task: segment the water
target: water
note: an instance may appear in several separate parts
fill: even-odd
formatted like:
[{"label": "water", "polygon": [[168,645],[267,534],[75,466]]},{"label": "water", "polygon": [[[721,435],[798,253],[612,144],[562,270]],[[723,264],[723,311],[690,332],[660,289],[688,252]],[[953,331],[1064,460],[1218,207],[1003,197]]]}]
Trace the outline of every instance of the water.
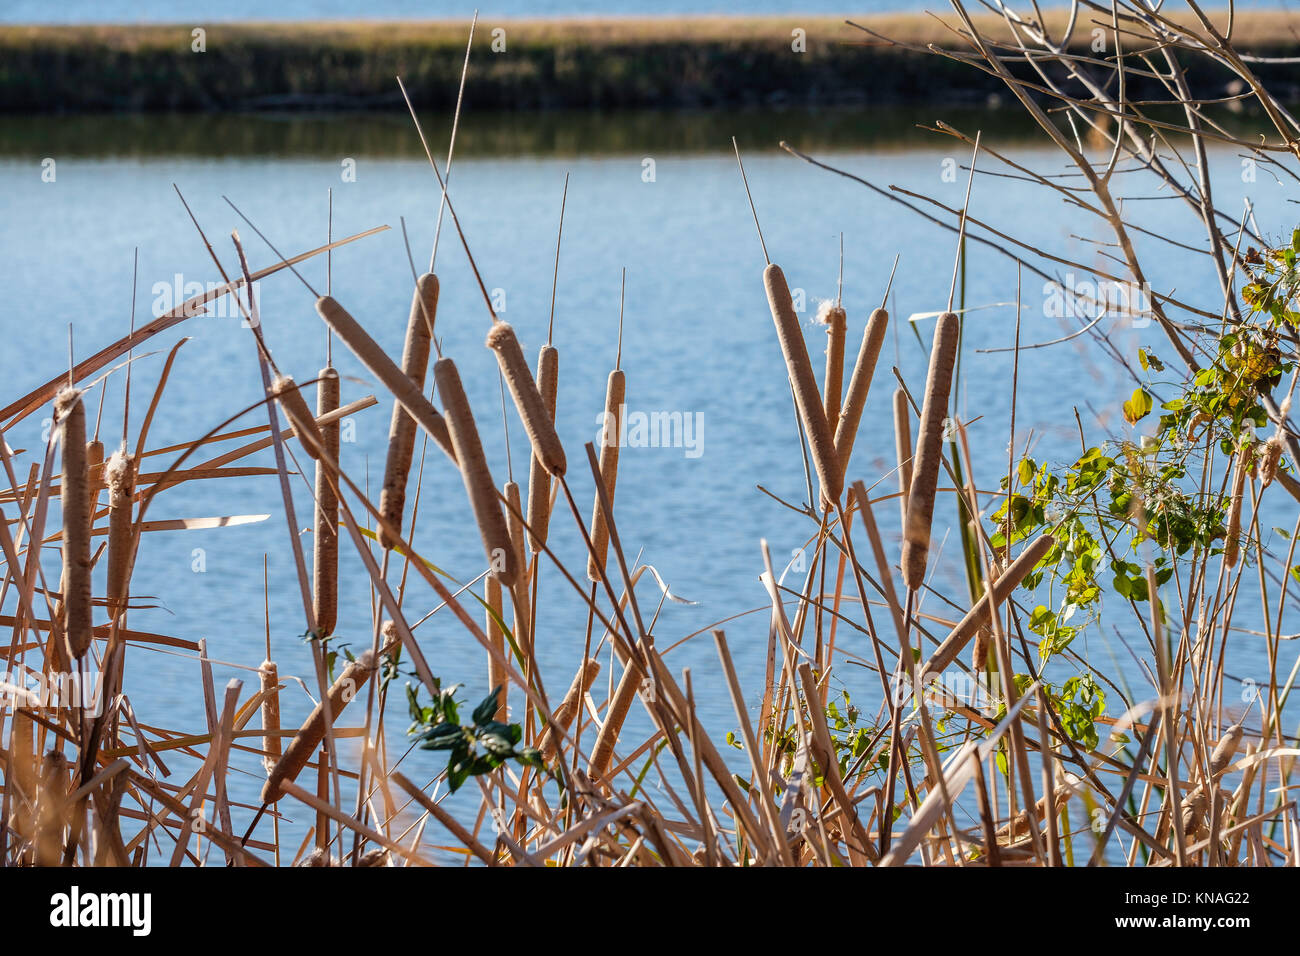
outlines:
[{"label": "water", "polygon": [[[569,450],[571,485],[584,513],[593,493],[582,445],[593,440],[616,342],[620,269],[628,268],[623,356],[630,410],[702,415],[699,448],[626,448],[616,500],[622,541],[693,606],[665,603],[653,628],[662,649],[703,631],[668,655],[672,668],[693,667],[705,726],[718,735],[736,727],[707,628],[723,620],[746,687],[758,686],[768,627],[760,542],[767,540],[779,571],[810,536],[809,523],[756,488],[798,504],[807,498],[789,394],[761,285],[762,258],[726,134],[745,130],[747,169],[770,253],[804,295],[809,351],[820,357],[823,337],[810,323],[818,299],[836,295],[839,232],[844,232],[843,300],[850,316],[851,355],[869,311],[878,305],[895,253],[902,253],[891,301],[893,321],[849,474],[892,492],[891,364],[915,387],[923,380],[932,319],[901,319],[944,306],[953,256],[952,236],[855,183],[770,148],[782,135],[880,186],[896,184],[960,206],[965,176],[945,182],[945,162],[958,156],[946,139],[889,139],[872,115],[828,111],[811,120],[788,114],[603,117],[597,124],[552,117],[466,124],[451,193],[479,269],[532,357],[546,338],[557,218],[564,175],[571,175],[555,309],[555,340],[561,355],[558,429]],[[276,259],[221,199],[228,195],[285,253],[320,245],[326,233],[326,190],[333,188],[336,237],[386,223],[394,228],[333,255],[332,291],[393,355],[400,351],[412,283],[398,219],[405,216],[418,269],[427,262],[439,202],[432,175],[397,117],[257,118],[173,117],[163,121],[112,120],[116,135],[101,137],[106,120],[0,120],[0,280],[10,306],[0,370],[7,401],[60,370],[71,321],[78,358],[125,333],[130,315],[132,249],[140,248],[138,322],[173,304],[166,291],[177,281],[216,282],[217,274],[169,184],[180,186],[226,267],[233,266],[229,230],[240,229],[255,269]],[[132,627],[208,642],[219,690],[231,676],[253,689],[264,652],[262,557],[269,555],[271,639],[280,670],[314,687],[277,481],[271,476],[190,483],[157,496],[150,519],[269,513],[268,521],[225,529],[147,534],[136,566]],[[149,434],[150,448],[194,439],[261,397],[252,338],[235,317],[198,317],[150,341],[132,379],[132,443],[158,380],[165,351],[186,335]],[[978,487],[992,490],[1005,469],[1010,355],[978,351],[1012,343],[1017,270],[1007,259],[973,245],[965,276],[967,318],[957,406],[970,427]],[[1116,408],[1133,386],[1085,336],[1021,363],[1017,435],[1033,435],[1038,460],[1072,460],[1078,449],[1076,406],[1091,444],[1124,430]],[[461,369],[498,482],[508,474],[495,363],[482,344],[489,318],[450,220],[441,235],[439,335]],[[971,212],[1045,250],[1105,264],[1077,234],[1103,235],[1066,208],[1013,179],[979,179]],[[462,582],[476,576],[484,562],[458,475],[434,448],[425,461],[416,547]],[[205,724],[195,655],[140,645],[130,650],[126,689],[142,724],[193,731]],[[301,381],[315,378],[327,344],[309,292],[285,272],[260,285],[265,337],[281,368]],[[543,567],[539,649],[550,694],[561,694],[578,663],[586,621],[581,602],[552,566]],[[484,654],[443,610],[417,629],[434,671],[474,703],[487,690]],[[1248,189],[1265,233],[1289,231],[1292,215],[1270,181],[1244,186],[1233,154],[1217,150],[1216,197],[1224,209],[1240,208]],[[354,441],[343,445],[343,465],[375,491],[382,475],[390,405],[354,415]],[[369,646],[371,597],[358,558],[344,545],[339,643]],[[1014,161],[1047,171],[1057,159],[1022,129],[956,114],[965,129],[983,128]],[[1079,327],[1044,315],[1044,281],[1025,275],[1022,341],[1043,343]],[[1153,286],[1217,309],[1215,280],[1154,259]],[[1164,200],[1143,203],[1148,225],[1196,244],[1199,226],[1189,208]],[[1139,344],[1169,352],[1157,329],[1105,321],[1107,338],[1131,357]],[[22,473],[42,445],[43,411],[6,435]],[[581,568],[581,541],[561,501],[552,524],[552,546],[565,562]],[[345,403],[376,391],[368,373],[336,343]],[[120,433],[124,374],[107,379],[101,433],[111,447]],[[1128,655],[1109,636],[1094,634],[1074,649],[1107,672]],[[1264,674],[1263,641],[1243,634],[1228,669],[1239,677]],[[954,596],[965,593],[953,540],[940,541],[936,587]],[[257,758],[237,752],[232,795],[252,804],[261,781]],[[876,693],[875,675],[848,665],[837,676],[859,701]],[[391,703],[387,737],[395,758],[406,747],[401,696]],[[510,413],[514,477],[526,484],[526,439]],[[405,602],[414,620],[437,603],[412,575]],[[436,774],[436,756],[417,752],[401,768],[420,781]],[[311,702],[290,680],[284,723],[299,720]],[[892,499],[876,507],[892,552],[898,511]],[[306,485],[294,480],[298,526],[309,526]],[[327,282],[322,258],[301,268],[317,290]],[[839,644],[850,655],[868,650],[845,630]],[[42,158],[56,158],[56,182],[42,182]],[[655,614],[654,585],[642,585],[643,612]],[[1151,195],[1151,184],[1133,180],[1124,195]],[[342,181],[345,159],[355,159],[356,182]],[[446,123],[427,118],[442,150]],[[951,524],[951,500],[941,504],[937,524]],[[592,694],[604,698],[609,662]],[[1142,676],[1129,670],[1130,685],[1142,695]],[[1296,655],[1283,644],[1283,673]],[[954,617],[935,601],[924,610]],[[271,464],[268,452],[244,463]]]},{"label": "water", "polygon": [[[207,22],[258,20],[450,19],[471,17],[476,8],[485,21],[495,17],[540,18],[575,16],[660,16],[732,13],[751,15],[824,14],[855,14],[899,11],[948,10],[948,5],[930,0],[868,0],[864,3],[846,3],[841,0],[747,0],[742,4],[710,0],[499,0],[495,3],[467,0],[372,0],[362,5],[353,0],[285,0],[272,6],[252,0],[110,0],[66,0],[55,5],[43,0],[10,0],[0,11],[0,23],[56,23]],[[1295,9],[1294,0],[1237,0],[1236,9]]]}]

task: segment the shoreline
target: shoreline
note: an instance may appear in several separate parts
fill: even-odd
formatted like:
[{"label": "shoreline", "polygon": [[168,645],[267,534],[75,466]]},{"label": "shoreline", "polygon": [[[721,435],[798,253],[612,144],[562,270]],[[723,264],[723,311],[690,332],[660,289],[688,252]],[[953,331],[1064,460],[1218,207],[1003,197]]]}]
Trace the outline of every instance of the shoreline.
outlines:
[{"label": "shoreline", "polygon": [[[479,21],[466,92],[466,108],[481,111],[684,109],[797,106],[978,105],[1007,92],[1000,79],[917,48],[933,43],[951,49],[963,41],[936,19],[922,14],[878,14],[854,19],[865,31],[835,17],[673,17]],[[398,110],[404,105],[393,78],[401,74],[417,107],[447,110],[453,105],[465,49],[466,24],[458,21],[331,21],[307,23],[214,24],[205,27],[152,25],[0,26],[0,113],[321,111]],[[1237,14],[1233,37],[1240,50],[1257,55],[1300,55],[1300,15],[1271,11]],[[1261,64],[1257,72],[1290,99],[1300,98],[1300,83],[1288,66]],[[1222,78],[1194,73],[1189,79],[1207,96],[1223,96]],[[1077,26],[1071,46],[1086,50],[1092,27]],[[975,18],[994,37],[1005,30],[1000,19]],[[868,30],[904,44],[887,45]]]}]

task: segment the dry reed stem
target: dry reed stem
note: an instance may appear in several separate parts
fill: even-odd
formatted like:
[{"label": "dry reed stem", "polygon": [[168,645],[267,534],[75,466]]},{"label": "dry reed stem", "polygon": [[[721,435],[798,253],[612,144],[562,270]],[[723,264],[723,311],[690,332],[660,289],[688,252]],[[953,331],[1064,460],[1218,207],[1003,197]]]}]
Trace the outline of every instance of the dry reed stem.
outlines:
[{"label": "dry reed stem", "polygon": [[[531,455],[530,462],[527,523],[530,529],[531,548],[534,553],[539,553],[547,541],[551,514],[551,475],[536,455]],[[540,349],[538,359],[537,386],[543,400],[550,421],[554,423],[556,414],[558,387],[558,349],[548,344]]]},{"label": "dry reed stem", "polygon": [[[283,796],[286,784],[296,779],[324,738],[326,730],[325,710],[323,701],[318,703],[301,726],[280,758],[269,772],[261,792],[261,801],[266,804],[275,803]],[[329,688],[327,698],[331,720],[337,720],[342,711],[358,694],[377,669],[376,657],[368,647],[362,654],[348,664]]]},{"label": "dry reed stem", "polygon": [[486,339],[486,346],[495,353],[503,376],[511,394],[533,449],[534,455],[553,476],[564,476],[567,465],[566,458],[545,401],[528,366],[513,328],[505,322],[495,320]]},{"label": "dry reed stem", "polygon": [[[926,662],[920,671],[921,679],[942,673],[956,658],[979,629],[987,626],[990,620],[989,596],[986,592],[953,628]],[[1034,540],[991,585],[992,596],[998,604],[1004,603],[1055,543],[1052,535],[1044,534]]]},{"label": "dry reed stem", "polygon": [[[600,451],[600,474],[610,505],[613,505],[616,491],[625,396],[626,376],[621,369],[616,368],[610,372],[608,379]],[[601,505],[599,493],[593,503],[593,516],[590,524],[593,553],[588,556],[587,575],[590,580],[599,581],[604,577],[609,541],[609,531]]]},{"label": "dry reed stem", "polygon": [[316,301],[317,312],[369,371],[377,377],[403,407],[452,460],[456,460],[446,422],[432,404],[342,306],[330,296],[323,296]]},{"label": "dry reed stem", "polygon": [[561,738],[554,728],[558,727],[560,734],[567,733],[581,709],[583,697],[589,690],[601,669],[600,662],[595,658],[587,658],[579,668],[564,698],[552,715],[552,721],[543,735],[539,747],[548,763],[555,757],[561,743]]},{"label": "dry reed stem", "polygon": [[873,311],[864,329],[862,341],[850,380],[846,399],[834,432],[834,441],[837,459],[843,476],[847,473],[862,415],[864,411],[875,369],[888,325],[889,315],[885,309],[880,308]]},{"label": "dry reed stem", "polygon": [[778,265],[768,263],[763,272],[765,290],[795,396],[797,407],[807,435],[811,453],[821,486],[821,496],[824,501],[838,502],[842,489],[843,474],[837,459],[834,439],[828,423],[799,322],[784,274]]},{"label": "dry reed stem", "polygon": [[[327,462],[338,462],[340,451],[340,425],[336,422],[318,426],[323,446],[323,454],[316,464],[314,478],[315,502],[313,544],[313,585],[314,613],[318,633],[324,636],[332,634],[337,623],[338,601],[338,501],[335,489],[329,479]],[[341,395],[339,375],[333,367],[325,367],[319,374],[317,384],[317,419],[326,416],[338,409]]]},{"label": "dry reed stem", "polygon": [[91,518],[89,508],[85,412],[81,390],[68,387],[59,392],[55,401],[55,413],[61,435],[63,477],[62,481],[63,549],[64,584],[63,588],[64,626],[71,652],[75,659],[83,658],[90,646],[93,634],[90,538]]},{"label": "dry reed stem", "polygon": [[272,384],[272,392],[285,412],[286,416],[294,426],[300,444],[313,459],[319,458],[322,440],[314,419],[299,388],[290,376],[280,375],[275,378]]},{"label": "dry reed stem", "polygon": [[[403,521],[407,482],[412,463],[417,425],[398,402],[394,402],[391,420],[383,486],[380,497],[380,509],[389,523],[400,531]],[[401,363],[402,371],[422,393],[424,388],[440,288],[438,278],[430,272],[419,276],[411,305]],[[396,543],[381,531],[380,541],[382,548],[391,549]]]},{"label": "dry reed stem", "polygon": [[938,475],[941,467],[944,424],[948,411],[948,404],[959,338],[959,319],[954,313],[946,312],[938,317],[934,334],[914,465],[913,480],[909,491],[908,510],[902,556],[903,579],[909,590],[918,590],[924,581],[926,570]]},{"label": "dry reed stem", "polygon": [[445,356],[435,363],[434,371],[436,386],[444,404],[447,426],[469,500],[478,525],[489,567],[505,587],[512,587],[517,579],[517,560],[514,546],[497,497],[496,487],[484,454],[475,421],[454,362]]},{"label": "dry reed stem", "polygon": [[133,456],[119,450],[110,457],[104,469],[109,498],[109,513],[107,599],[110,618],[115,619],[126,609],[134,556],[134,537],[132,505],[135,487],[135,462]]}]

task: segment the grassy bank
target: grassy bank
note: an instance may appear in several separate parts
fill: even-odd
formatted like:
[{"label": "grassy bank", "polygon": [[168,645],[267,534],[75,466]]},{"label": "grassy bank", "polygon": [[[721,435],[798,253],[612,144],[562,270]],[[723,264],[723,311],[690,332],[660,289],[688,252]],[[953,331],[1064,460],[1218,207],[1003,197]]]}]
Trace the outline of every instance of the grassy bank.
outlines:
[{"label": "grassy bank", "polygon": [[[975,103],[1004,88],[995,79],[950,60],[908,48],[912,45],[960,46],[963,41],[936,19],[918,14],[863,17],[855,22],[902,44],[888,45],[835,17],[646,19],[480,22],[467,98],[474,110],[657,108],[854,104]],[[392,77],[402,74],[419,106],[449,109],[454,101],[467,28],[460,22],[209,25],[203,53],[192,51],[194,25],[0,27],[0,110],[9,112],[392,108],[401,105]],[[1233,37],[1240,49],[1276,55],[1295,52],[1300,45],[1282,12],[1238,15]],[[1227,76],[1197,76],[1215,96]],[[1281,94],[1296,80],[1277,69]],[[1087,43],[1092,28],[1078,26],[1074,40]],[[494,50],[494,30],[504,30],[504,50]],[[796,29],[805,31],[803,52],[794,51]],[[995,36],[1000,23],[982,22]]]}]

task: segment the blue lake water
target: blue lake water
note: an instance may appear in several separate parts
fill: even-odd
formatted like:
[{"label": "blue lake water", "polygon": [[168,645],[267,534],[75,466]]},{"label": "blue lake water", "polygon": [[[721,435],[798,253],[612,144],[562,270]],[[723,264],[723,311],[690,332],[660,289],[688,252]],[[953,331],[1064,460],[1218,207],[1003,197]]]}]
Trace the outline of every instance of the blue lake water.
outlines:
[{"label": "blue lake water", "polygon": [[[850,355],[900,253],[891,302],[894,317],[849,474],[893,492],[894,443],[890,413],[893,365],[915,389],[923,381],[933,318],[906,319],[944,308],[955,248],[951,235],[848,179],[809,166],[772,147],[783,135],[880,186],[899,184],[959,207],[965,180],[945,173],[967,158],[942,139],[873,139],[873,115],[834,114],[840,134],[824,141],[790,134],[781,116],[709,115],[704,134],[674,140],[655,117],[607,118],[624,132],[587,149],[588,139],[484,129],[466,141],[453,169],[451,194],[477,264],[531,357],[546,337],[561,186],[571,176],[555,307],[555,342],[561,353],[558,429],[569,450],[571,483],[585,513],[593,491],[581,446],[593,440],[617,340],[620,270],[627,269],[623,354],[629,409],[700,416],[699,448],[629,448],[623,452],[616,507],[624,544],[694,606],[665,604],[654,628],[661,648],[703,631],[669,655],[674,668],[693,667],[705,723],[719,735],[736,726],[707,629],[723,619],[748,687],[759,685],[768,626],[760,541],[783,566],[810,535],[809,523],[757,489],[800,503],[807,496],[785,372],[762,289],[762,257],[726,134],[739,126],[751,131],[745,162],[770,254],[802,292],[808,349],[820,361],[825,336],[812,323],[818,300],[836,295],[839,236],[844,233],[843,301],[849,313]],[[418,267],[427,262],[440,196],[422,158],[363,135],[366,124],[402,124],[401,118],[338,117],[333,125],[357,130],[357,145],[291,135],[295,121],[249,116],[235,138],[197,116],[159,127],[125,124],[99,148],[92,127],[0,121],[0,279],[8,304],[0,376],[7,401],[62,369],[70,321],[79,358],[124,334],[129,323],[133,248],[140,252],[137,322],[168,306],[174,284],[219,279],[170,184],[180,186],[228,269],[233,263],[229,231],[240,229],[255,269],[276,259],[221,199],[228,196],[287,254],[324,242],[327,190],[333,188],[335,237],[385,223],[393,228],[333,255],[332,292],[392,355],[400,352],[412,284],[398,217],[405,217]],[[254,688],[264,646],[262,563],[268,553],[273,653],[282,671],[314,687],[278,484],[268,477],[190,483],[159,495],[150,518],[270,513],[270,520],[237,528],[147,534],[134,573],[132,627],[207,641],[219,688],[233,675]],[[1001,348],[1012,344],[1017,270],[1005,257],[972,245],[965,282],[965,325],[957,410],[970,426],[978,487],[991,490],[1004,472],[1012,360]],[[1076,407],[1090,443],[1127,432],[1117,408],[1135,384],[1085,336],[1026,358],[1020,369],[1017,433],[1039,460],[1073,460],[1079,447]],[[150,435],[151,448],[190,440],[261,397],[253,341],[236,317],[194,317],[141,350],[162,352],[186,335]],[[441,237],[439,335],[462,372],[498,482],[509,474],[494,360],[482,344],[489,318],[450,220]],[[978,178],[971,211],[1043,249],[1105,266],[1088,238],[1104,234],[1053,198],[1012,179]],[[459,476],[435,449],[425,463],[416,547],[461,581],[480,573],[483,558]],[[138,646],[128,656],[126,689],[143,724],[197,732],[205,724],[194,655]],[[285,272],[260,284],[265,337],[281,369],[305,382],[323,365],[327,337],[308,291]],[[581,602],[552,566],[543,568],[538,647],[550,693],[561,694],[580,660],[586,616]],[[485,656],[451,617],[440,611],[417,630],[434,671],[474,702],[487,690]],[[1295,213],[1271,178],[1243,184],[1235,156],[1215,150],[1219,205],[1236,210],[1249,194],[1266,235],[1288,235]],[[356,414],[342,463],[376,492],[382,478],[390,404]],[[372,596],[358,557],[344,545],[339,641],[358,649],[370,642]],[[1024,276],[1022,341],[1045,342],[1079,329],[1081,322],[1047,315],[1044,280]],[[1190,273],[1171,258],[1157,259],[1151,284],[1215,310],[1220,296],[1210,272]],[[1198,244],[1201,226],[1190,208],[1161,199],[1143,204],[1148,227]],[[1109,672],[1119,666],[1138,695],[1142,680],[1111,636],[1094,632],[1074,650]],[[1103,334],[1131,360],[1140,346],[1169,351],[1157,329],[1107,318]],[[993,142],[1014,161],[1046,171],[1060,168],[1053,152],[1020,131]],[[135,362],[131,427],[134,435],[162,367],[163,353]],[[955,597],[966,593],[953,540],[939,540],[935,587]],[[1229,670],[1241,678],[1263,673],[1263,639],[1235,635]],[[369,374],[336,342],[345,403],[377,391]],[[23,470],[42,444],[43,411],[6,436]],[[581,568],[581,539],[559,504],[551,542],[563,560]],[[103,436],[120,435],[124,376],[119,370],[104,383]],[[253,803],[263,778],[257,758],[237,753],[234,796]],[[399,695],[387,721],[391,761],[405,750],[405,707]],[[861,700],[877,692],[875,675],[848,665],[837,676]],[[526,439],[510,412],[514,477],[526,486]],[[414,620],[438,603],[414,578],[405,601]],[[402,768],[423,782],[437,772],[436,756],[417,752]],[[898,536],[894,501],[876,507],[891,553]],[[293,681],[286,692],[286,726],[311,706]],[[309,526],[307,485],[294,480],[299,526]],[[325,261],[301,267],[310,284],[326,286]],[[1132,177],[1123,194],[1150,196],[1152,183]],[[942,501],[936,525],[951,525],[954,505]],[[932,599],[922,610],[951,618],[953,610]],[[608,654],[592,697],[605,698]],[[42,181],[44,158],[56,160],[55,182]],[[641,601],[652,612],[658,595],[647,583]],[[446,124],[429,117],[429,129],[444,143]],[[868,654],[841,633],[846,654]],[[1283,674],[1297,653],[1283,644]],[[1300,630],[1288,609],[1284,632]]]}]

